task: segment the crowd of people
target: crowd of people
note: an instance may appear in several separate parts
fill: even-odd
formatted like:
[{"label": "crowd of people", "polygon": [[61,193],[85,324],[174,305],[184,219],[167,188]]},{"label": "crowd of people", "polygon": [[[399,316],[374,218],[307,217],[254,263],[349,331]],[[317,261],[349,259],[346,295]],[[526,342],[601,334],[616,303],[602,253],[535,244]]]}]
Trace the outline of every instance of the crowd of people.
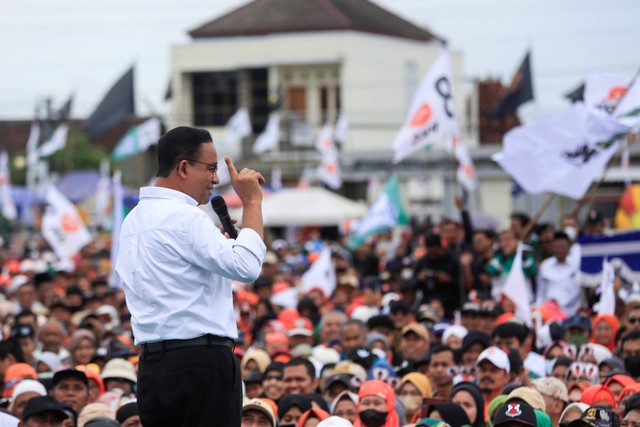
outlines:
[{"label": "crowd of people", "polygon": [[[386,427],[406,426],[640,426],[640,295],[630,294],[626,301],[618,301],[615,314],[600,314],[593,309],[598,293],[581,285],[578,276],[580,260],[579,234],[602,234],[605,223],[599,213],[590,212],[581,228],[573,217],[565,217],[557,230],[551,223],[527,227],[530,219],[520,212],[513,215],[508,230],[475,229],[463,204],[459,200],[460,220],[445,219],[437,223],[417,222],[397,233],[382,234],[351,251],[344,241],[323,241],[319,229],[301,229],[290,238],[267,239],[267,251],[260,277],[251,284],[234,283],[234,301],[239,337],[234,346],[243,382],[242,426],[298,427],[329,426]],[[109,285],[109,242],[98,238],[70,262],[60,262],[41,239],[16,234],[3,251],[0,281],[3,339],[0,343],[0,380],[4,383],[0,426],[141,426],[136,403],[137,363],[141,350],[135,344],[124,292]],[[521,239],[524,245],[522,266],[530,301],[536,308],[533,324],[514,315],[515,303],[502,293]],[[330,295],[320,286],[301,293],[299,280],[326,245],[330,247],[336,280]]]}]

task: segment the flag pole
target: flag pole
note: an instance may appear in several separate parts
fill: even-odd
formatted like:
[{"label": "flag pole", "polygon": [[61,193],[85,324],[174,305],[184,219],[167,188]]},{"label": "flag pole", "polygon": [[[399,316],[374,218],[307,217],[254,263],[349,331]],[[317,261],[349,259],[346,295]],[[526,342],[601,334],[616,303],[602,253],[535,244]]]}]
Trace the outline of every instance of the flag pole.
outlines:
[{"label": "flag pole", "polygon": [[535,213],[529,222],[523,229],[519,237],[523,242],[531,232],[535,224],[550,205],[553,201],[557,195],[556,193],[550,193]]}]

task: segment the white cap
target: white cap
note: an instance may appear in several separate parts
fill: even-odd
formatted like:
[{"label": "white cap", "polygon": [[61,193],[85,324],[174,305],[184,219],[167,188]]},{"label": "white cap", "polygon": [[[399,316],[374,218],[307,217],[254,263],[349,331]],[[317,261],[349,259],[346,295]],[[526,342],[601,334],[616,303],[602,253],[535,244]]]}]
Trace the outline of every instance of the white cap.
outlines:
[{"label": "white cap", "polygon": [[247,401],[243,404],[242,411],[252,410],[256,410],[263,413],[269,417],[273,427],[276,427],[276,418],[270,405],[258,398],[254,398]]},{"label": "white cap", "polygon": [[29,282],[29,278],[25,275],[18,275],[14,276],[10,283],[6,292],[10,295],[18,291],[20,287]]},{"label": "white cap", "polygon": [[326,419],[325,419],[318,424],[317,423],[317,427],[353,427],[353,424],[349,421],[343,418],[335,416],[332,416]]},{"label": "white cap", "polygon": [[462,339],[468,334],[468,330],[464,326],[458,325],[452,325],[447,327],[444,332],[442,338],[442,343],[446,343],[451,336],[455,336]]},{"label": "white cap", "polygon": [[34,392],[41,396],[46,396],[47,392],[45,386],[37,380],[27,379],[22,379],[14,388],[12,394],[12,398],[14,401],[20,395],[27,392]]},{"label": "white cap", "polygon": [[479,356],[477,360],[478,366],[482,361],[487,360],[491,363],[498,368],[503,369],[508,373],[510,373],[510,364],[508,356],[504,351],[497,347],[491,346],[483,351]]},{"label": "white cap", "polygon": [[59,356],[53,352],[45,351],[40,354],[36,359],[37,363],[41,362],[48,366],[51,370],[51,372],[55,372],[60,369],[63,365]]},{"label": "white cap", "polygon": [[106,363],[104,367],[101,375],[103,380],[106,380],[110,378],[121,378],[133,382],[134,384],[137,383],[137,379],[136,372],[135,368],[133,364],[127,360],[119,358],[115,358]]}]

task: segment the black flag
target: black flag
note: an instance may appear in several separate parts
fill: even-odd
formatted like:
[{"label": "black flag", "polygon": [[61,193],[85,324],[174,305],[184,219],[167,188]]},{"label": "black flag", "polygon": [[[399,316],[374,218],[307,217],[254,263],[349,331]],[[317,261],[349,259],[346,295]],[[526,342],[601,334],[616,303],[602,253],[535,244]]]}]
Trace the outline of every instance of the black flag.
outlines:
[{"label": "black flag", "polygon": [[530,62],[530,52],[527,53],[523,61],[513,78],[506,95],[497,101],[492,110],[490,115],[494,117],[504,119],[507,115],[515,113],[518,107],[528,101],[533,100],[533,89]]},{"label": "black flag", "polygon": [[584,101],[584,97],[585,85],[583,82],[580,86],[568,93],[563,96],[568,99],[573,103],[580,101]]},{"label": "black flag", "polygon": [[130,118],[134,113],[134,70],[132,66],[111,88],[91,115],[83,124],[83,128],[93,140],[115,126]]}]

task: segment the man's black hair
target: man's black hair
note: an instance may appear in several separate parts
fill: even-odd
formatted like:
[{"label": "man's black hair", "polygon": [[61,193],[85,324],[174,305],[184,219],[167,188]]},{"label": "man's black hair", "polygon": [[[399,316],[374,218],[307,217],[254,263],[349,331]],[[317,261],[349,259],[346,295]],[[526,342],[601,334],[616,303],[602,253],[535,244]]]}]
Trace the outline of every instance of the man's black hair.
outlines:
[{"label": "man's black hair", "polygon": [[15,316],[14,321],[14,325],[21,325],[20,320],[27,317],[32,317],[37,320],[37,315],[33,312],[30,310],[23,310]]},{"label": "man's black hair", "polygon": [[294,357],[286,363],[284,368],[286,369],[286,367],[304,366],[311,380],[315,379],[315,368],[312,362],[307,359],[300,357]]},{"label": "man's black hair", "polygon": [[530,222],[530,218],[526,213],[520,212],[515,212],[510,215],[510,219],[516,219],[520,222],[522,227],[526,227],[529,222]]},{"label": "man's black hair", "polygon": [[391,330],[395,330],[395,325],[389,316],[385,315],[377,315],[370,318],[367,322],[367,327],[370,331],[375,328],[386,328]]},{"label": "man's black hair", "polygon": [[634,393],[630,398],[626,400],[625,405],[624,413],[623,414],[623,418],[631,411],[639,411],[640,413],[640,393]]},{"label": "man's black hair", "polygon": [[555,240],[564,240],[570,244],[571,244],[571,240],[567,234],[565,232],[561,231],[558,231],[554,233],[553,238]]},{"label": "man's black hair", "polygon": [[627,341],[630,341],[640,339],[640,331],[632,331],[623,336],[620,345],[621,350],[622,348]]},{"label": "man's black hair", "polygon": [[0,341],[0,360],[6,359],[9,355],[13,355],[17,363],[24,363],[25,359],[19,343],[17,339],[7,339],[9,340]]},{"label": "man's black hair", "polygon": [[496,233],[494,230],[488,229],[476,229],[475,231],[474,229],[474,234],[483,234],[487,239],[494,240],[496,239]]},{"label": "man's black hair", "polygon": [[450,347],[446,345],[441,344],[437,344],[433,346],[432,346],[428,352],[429,361],[433,355],[446,352],[450,352],[454,361],[456,358],[456,354],[455,350]]},{"label": "man's black hair", "polygon": [[91,288],[94,289],[97,287],[102,286],[104,286],[108,287],[109,285],[106,279],[96,279],[91,282]]},{"label": "man's black hair", "polygon": [[181,160],[190,159],[197,160],[198,154],[202,144],[212,142],[211,134],[206,130],[190,127],[182,126],[173,129],[164,134],[160,139],[158,143],[157,156],[158,164],[157,177],[168,177],[172,171]]},{"label": "man's black hair", "polygon": [[529,334],[529,330],[525,325],[514,322],[505,322],[495,327],[492,334],[492,338],[494,341],[496,337],[503,338],[510,338],[514,337],[517,338],[519,343],[523,344]]}]

